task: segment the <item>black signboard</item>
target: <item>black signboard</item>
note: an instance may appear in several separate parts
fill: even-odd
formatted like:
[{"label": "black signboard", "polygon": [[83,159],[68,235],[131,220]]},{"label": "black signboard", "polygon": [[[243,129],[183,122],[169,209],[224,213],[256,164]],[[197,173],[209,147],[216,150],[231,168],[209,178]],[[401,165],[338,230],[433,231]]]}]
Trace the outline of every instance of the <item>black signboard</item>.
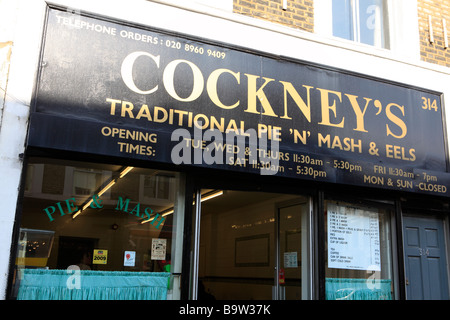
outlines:
[{"label": "black signboard", "polygon": [[448,195],[449,182],[441,94],[335,69],[171,33],[49,8],[38,82],[28,144],[34,146],[169,163],[192,165],[321,181],[443,195]]}]

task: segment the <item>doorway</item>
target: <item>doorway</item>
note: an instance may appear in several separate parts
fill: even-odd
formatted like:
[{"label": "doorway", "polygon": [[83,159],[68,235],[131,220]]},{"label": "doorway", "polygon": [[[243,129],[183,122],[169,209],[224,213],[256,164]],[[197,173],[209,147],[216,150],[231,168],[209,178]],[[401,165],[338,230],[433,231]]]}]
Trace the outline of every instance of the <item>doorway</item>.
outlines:
[{"label": "doorway", "polygon": [[97,246],[99,239],[77,237],[59,236],[58,248],[57,269],[67,269],[71,265],[76,265],[83,266],[82,269],[91,269],[92,265],[92,253]]},{"label": "doorway", "polygon": [[309,299],[311,290],[310,245],[310,200],[307,196],[273,193],[230,190],[218,190],[202,189],[200,204],[197,208],[199,220],[198,225],[198,260],[197,276],[198,285],[195,299],[238,300]]},{"label": "doorway", "polygon": [[406,291],[407,299],[412,300],[449,300],[446,249],[444,231],[444,220],[436,217],[424,217],[408,216],[403,218],[404,240],[404,247],[406,279]]}]

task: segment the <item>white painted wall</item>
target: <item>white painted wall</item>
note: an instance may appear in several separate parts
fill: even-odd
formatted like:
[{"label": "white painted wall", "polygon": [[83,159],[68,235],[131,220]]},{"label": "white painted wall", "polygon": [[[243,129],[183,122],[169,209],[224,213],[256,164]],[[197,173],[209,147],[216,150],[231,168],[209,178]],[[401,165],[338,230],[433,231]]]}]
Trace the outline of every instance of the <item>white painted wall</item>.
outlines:
[{"label": "white painted wall", "polygon": [[[420,61],[416,51],[408,54],[401,50],[383,50],[338,40],[323,34],[312,34],[244,16],[232,14],[232,0],[182,0],[155,1],[133,0],[53,0],[52,3],[60,4],[76,10],[82,10],[110,17],[196,36],[275,54],[318,63],[437,91],[444,92],[445,105],[450,106],[450,69],[426,63]],[[19,155],[24,151],[32,90],[35,82],[46,3],[44,0],[0,0],[0,14],[9,18],[0,20],[0,41],[13,41],[9,78],[4,108],[0,112],[1,119],[0,136],[0,199],[2,199],[2,209],[0,213],[0,299],[4,299],[6,294],[12,230],[14,225],[22,165]],[[415,1],[402,0],[402,4],[407,11],[414,15],[414,7]],[[399,30],[396,37],[400,37]],[[450,112],[446,112],[448,118]]]},{"label": "white painted wall", "polygon": [[32,90],[34,84],[39,53],[39,48],[45,4],[40,1],[16,0],[0,0],[0,10],[2,18],[0,22],[0,42],[12,41],[12,46],[8,80],[3,108],[0,112],[0,175],[1,179],[0,186],[0,199],[2,199],[2,208],[0,212],[0,299],[4,299],[6,294],[6,288],[8,276],[12,234],[16,213],[16,208],[22,170],[22,162],[19,155],[24,152]]}]

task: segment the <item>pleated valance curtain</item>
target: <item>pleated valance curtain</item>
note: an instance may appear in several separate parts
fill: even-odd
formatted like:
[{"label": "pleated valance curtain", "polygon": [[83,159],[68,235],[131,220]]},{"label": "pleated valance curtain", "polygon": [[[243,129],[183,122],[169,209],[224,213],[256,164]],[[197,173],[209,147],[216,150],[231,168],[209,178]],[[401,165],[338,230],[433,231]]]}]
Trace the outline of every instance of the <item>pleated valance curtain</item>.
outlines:
[{"label": "pleated valance curtain", "polygon": [[75,273],[69,273],[65,270],[24,269],[20,285],[17,299],[22,300],[165,300],[167,297],[167,290],[170,273],[134,272],[100,271],[80,270]]},{"label": "pleated valance curtain", "polygon": [[329,300],[392,300],[391,289],[391,280],[379,279],[357,279],[335,278],[326,278],[326,299]]}]

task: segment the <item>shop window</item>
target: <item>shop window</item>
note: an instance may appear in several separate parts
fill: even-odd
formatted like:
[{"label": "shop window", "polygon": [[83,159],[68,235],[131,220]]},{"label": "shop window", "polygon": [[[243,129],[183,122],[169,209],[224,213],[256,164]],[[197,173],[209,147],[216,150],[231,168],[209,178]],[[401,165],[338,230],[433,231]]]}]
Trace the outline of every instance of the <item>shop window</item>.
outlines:
[{"label": "shop window", "polygon": [[382,48],[389,48],[388,0],[332,0],[332,18],[333,22],[332,27],[334,36],[362,43]]},{"label": "shop window", "polygon": [[284,194],[260,192],[213,189],[202,189],[201,194],[199,239],[198,244],[198,267],[193,264],[192,270],[198,270],[197,291],[193,293],[192,298],[200,300],[271,300],[306,300],[311,298],[310,217],[310,203],[308,197],[295,194]]},{"label": "shop window", "polygon": [[81,168],[76,168],[73,173],[73,179],[74,195],[90,195],[94,193],[97,188],[101,185],[102,181],[102,176],[101,172],[90,171],[84,170]]},{"label": "shop window", "polygon": [[160,174],[153,176],[144,176],[143,179],[144,186],[143,191],[144,191],[143,195],[145,198],[165,200],[169,200],[172,193],[170,192],[173,184],[173,177]]},{"label": "shop window", "polygon": [[391,209],[386,207],[370,206],[334,201],[327,201],[325,214],[326,232],[326,300],[391,300],[395,298],[394,289],[392,257],[392,241],[390,223]]},{"label": "shop window", "polygon": [[63,194],[64,190],[65,176],[64,168],[53,164],[45,164],[43,167],[43,175],[42,192],[48,194]]},{"label": "shop window", "polygon": [[[110,300],[169,299],[179,295],[180,285],[172,286],[174,268],[180,272],[182,248],[179,239],[183,238],[184,196],[180,173],[114,165],[46,160],[31,158],[26,180],[26,189],[23,200],[20,230],[17,242],[17,250],[11,298],[34,300],[39,299],[49,300],[53,299]],[[163,176],[162,183],[152,184],[154,191],[149,193],[154,197],[140,199],[147,185],[142,183],[147,177]],[[164,197],[164,201],[157,201],[158,195]],[[45,173],[45,167],[53,169]],[[49,186],[44,193],[44,185]]]},{"label": "shop window", "polygon": [[30,174],[26,176],[24,191],[25,189],[25,192],[31,192],[32,190],[32,181],[33,183],[32,176],[34,175],[35,167],[34,165],[28,165],[27,168],[27,172],[31,173]]}]

